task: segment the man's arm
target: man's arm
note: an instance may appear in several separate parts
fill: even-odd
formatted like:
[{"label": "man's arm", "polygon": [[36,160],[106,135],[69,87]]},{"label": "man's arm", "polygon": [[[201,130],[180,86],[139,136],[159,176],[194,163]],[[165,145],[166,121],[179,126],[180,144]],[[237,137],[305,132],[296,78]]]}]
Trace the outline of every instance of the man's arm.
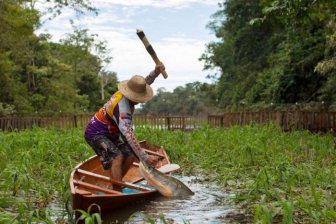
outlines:
[{"label": "man's arm", "polygon": [[126,139],[128,143],[131,147],[133,151],[140,160],[143,161],[141,160],[147,161],[149,158],[147,153],[143,150],[135,137],[134,132],[133,132],[131,123],[128,121],[125,122],[125,119],[122,118],[119,124],[120,124],[119,127],[122,134]]},{"label": "man's arm", "polygon": [[132,115],[131,110],[128,103],[124,97],[118,104],[115,110],[118,110],[118,113],[114,113],[114,117],[119,129],[121,133],[125,138],[128,143],[131,147],[133,151],[140,160],[148,162],[153,165],[155,161],[156,162],[158,158],[154,157],[156,156],[149,155],[142,149],[135,136],[132,127]]},{"label": "man's arm", "polygon": [[165,67],[163,63],[160,64],[155,66],[155,69],[151,72],[150,73],[147,77],[146,75],[145,81],[146,79],[147,84],[151,85],[154,81],[162,72],[163,71],[165,70]]}]

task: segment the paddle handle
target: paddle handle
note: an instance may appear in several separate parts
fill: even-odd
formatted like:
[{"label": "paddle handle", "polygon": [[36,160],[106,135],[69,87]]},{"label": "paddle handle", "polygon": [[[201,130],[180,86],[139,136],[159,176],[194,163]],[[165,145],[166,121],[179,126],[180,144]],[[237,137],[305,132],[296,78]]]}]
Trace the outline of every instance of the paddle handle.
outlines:
[{"label": "paddle handle", "polygon": [[[146,36],[142,30],[141,29],[137,29],[137,32],[136,32],[138,36],[144,45],[147,51],[150,55],[154,61],[156,65],[159,65],[161,63],[155,51],[152,46],[149,42]],[[164,69],[161,73],[165,79],[169,76],[168,75]]]}]

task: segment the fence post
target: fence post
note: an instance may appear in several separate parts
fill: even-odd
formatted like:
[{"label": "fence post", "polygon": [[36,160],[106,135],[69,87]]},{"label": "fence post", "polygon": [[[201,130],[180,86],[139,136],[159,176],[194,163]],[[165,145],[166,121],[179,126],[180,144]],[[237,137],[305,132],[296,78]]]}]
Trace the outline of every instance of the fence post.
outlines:
[{"label": "fence post", "polygon": [[283,124],[283,112],[281,111],[277,111],[276,114],[276,124],[282,129],[284,129]]},{"label": "fence post", "polygon": [[184,115],[182,118],[182,130],[186,130],[185,119]]},{"label": "fence post", "polygon": [[77,128],[77,116],[75,114],[73,117],[74,123],[74,127]]},{"label": "fence post", "polygon": [[170,125],[171,121],[170,123],[170,118],[168,115],[166,118],[166,122],[168,130],[170,130]]}]

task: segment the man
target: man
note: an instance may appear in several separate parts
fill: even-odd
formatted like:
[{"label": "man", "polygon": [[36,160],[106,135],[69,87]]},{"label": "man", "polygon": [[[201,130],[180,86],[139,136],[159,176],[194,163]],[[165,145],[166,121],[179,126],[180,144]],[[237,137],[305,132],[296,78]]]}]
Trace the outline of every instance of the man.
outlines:
[{"label": "man", "polygon": [[[118,89],[99,111],[92,117],[85,130],[85,138],[88,143],[100,158],[103,168],[106,170],[110,169],[110,177],[117,180],[121,181],[126,172],[134,161],[136,157],[149,163],[153,164],[157,161],[158,157],[152,155],[148,155],[140,146],[134,135],[132,128],[132,117],[134,110],[134,106],[138,103],[144,103],[148,101],[152,98],[153,94],[152,88],[150,86],[156,78],[165,68],[162,63],[156,66],[154,70],[145,78],[138,75],[133,76],[130,80],[121,81],[118,85]],[[112,189],[121,191],[121,187],[114,185]]]}]

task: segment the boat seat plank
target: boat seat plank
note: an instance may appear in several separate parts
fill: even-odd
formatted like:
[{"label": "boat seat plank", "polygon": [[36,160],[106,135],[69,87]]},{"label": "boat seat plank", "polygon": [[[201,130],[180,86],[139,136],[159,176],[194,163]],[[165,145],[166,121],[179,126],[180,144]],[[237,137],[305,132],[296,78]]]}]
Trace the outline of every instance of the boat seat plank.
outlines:
[{"label": "boat seat plank", "polygon": [[91,184],[81,181],[75,180],[73,180],[73,183],[76,185],[86,188],[96,190],[104,193],[111,194],[122,195],[122,193],[118,191],[113,190],[101,187]]},{"label": "boat seat plank", "polygon": [[126,187],[142,191],[149,191],[150,189],[142,187],[139,186],[131,183],[127,183],[120,181],[112,179],[106,176],[95,173],[81,169],[77,169],[77,172],[80,174],[91,177],[106,181],[107,182],[118,185],[125,187]]},{"label": "boat seat plank", "polygon": [[83,189],[79,189],[77,186],[75,189],[76,194],[77,193],[83,195],[95,195],[91,192]]}]

